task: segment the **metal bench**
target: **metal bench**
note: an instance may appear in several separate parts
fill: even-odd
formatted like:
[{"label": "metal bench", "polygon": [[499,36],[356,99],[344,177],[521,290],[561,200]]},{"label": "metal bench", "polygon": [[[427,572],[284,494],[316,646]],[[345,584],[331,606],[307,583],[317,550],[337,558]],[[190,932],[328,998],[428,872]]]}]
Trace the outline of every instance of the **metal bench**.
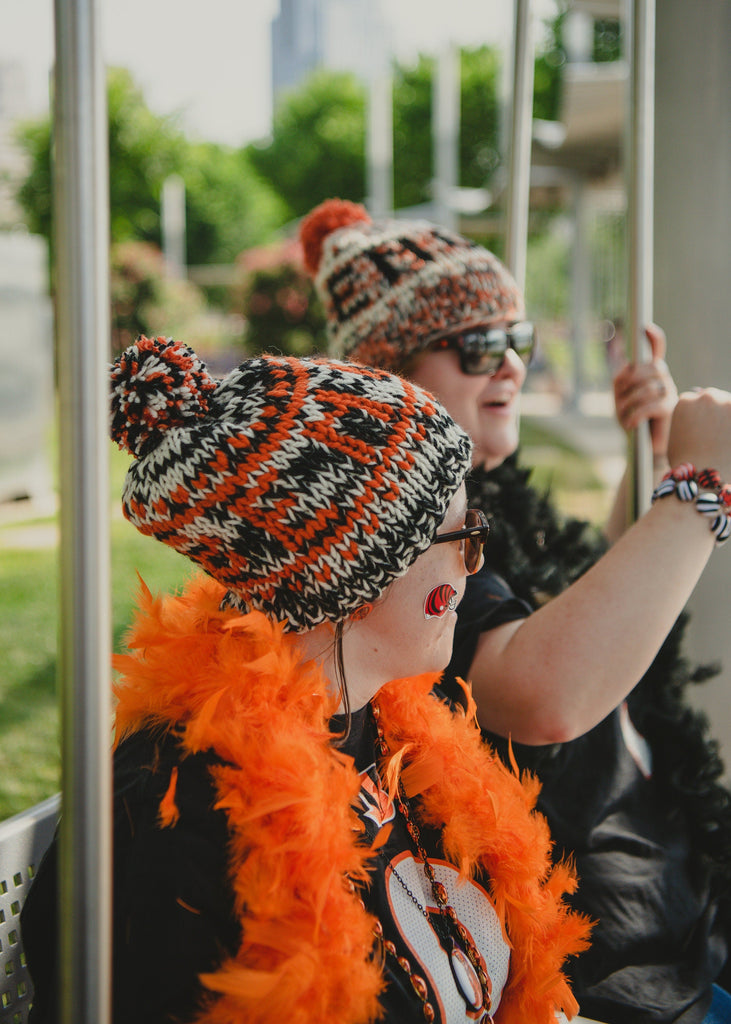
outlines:
[{"label": "metal bench", "polygon": [[[60,795],[56,795],[0,823],[0,1024],[27,1024],[32,998],[32,984],[25,961],[19,924],[20,909],[35,874],[36,868],[53,838],[60,811]],[[585,1018],[575,1017],[572,1024],[597,1024]],[[568,1024],[561,1013],[557,1018],[557,1024]]]},{"label": "metal bench", "polygon": [[60,796],[56,795],[0,823],[0,1024],[26,1024],[32,999],[32,985],[25,961],[19,923],[20,909],[37,867],[52,839],[60,812]]}]

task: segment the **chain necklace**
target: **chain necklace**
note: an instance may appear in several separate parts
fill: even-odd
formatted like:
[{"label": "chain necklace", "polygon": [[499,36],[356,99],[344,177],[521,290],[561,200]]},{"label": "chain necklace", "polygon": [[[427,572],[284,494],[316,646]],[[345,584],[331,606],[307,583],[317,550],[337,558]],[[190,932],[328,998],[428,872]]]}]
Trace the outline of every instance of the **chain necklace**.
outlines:
[{"label": "chain necklace", "polygon": [[[391,870],[412,901],[434,929],[447,956],[456,986],[469,1009],[475,1012],[482,1010],[483,1014],[479,1019],[480,1024],[493,1024],[490,1013],[492,985],[483,961],[471,937],[458,918],[454,908],[450,905],[446,888],[437,878],[422,843],[420,830],[412,815],[410,806],[400,778],[396,794],[397,804],[416,849],[440,913],[432,917],[419,901],[392,864]],[[380,722],[380,708],[374,700],[371,705],[377,733],[379,751],[383,757],[388,756],[389,750]]]},{"label": "chain necklace", "polygon": [[[422,1005],[422,1011],[424,1018],[429,1024],[433,1024],[436,1016],[434,1009],[428,998],[428,987],[424,978],[420,975],[415,973],[408,958],[399,955],[394,943],[385,938],[380,920],[376,919],[373,928],[373,933],[383,949],[384,954],[392,958],[407,976],[415,993]],[[358,901],[362,909],[367,912],[366,905],[354,883],[348,879],[350,891]]]}]

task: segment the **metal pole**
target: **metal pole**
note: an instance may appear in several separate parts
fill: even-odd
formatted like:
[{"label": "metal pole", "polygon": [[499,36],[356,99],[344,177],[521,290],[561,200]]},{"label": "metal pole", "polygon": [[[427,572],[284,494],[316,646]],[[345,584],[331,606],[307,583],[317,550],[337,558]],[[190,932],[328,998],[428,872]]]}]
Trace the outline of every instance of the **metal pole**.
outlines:
[{"label": "metal pole", "polygon": [[56,65],[55,70],[55,147],[54,188],[58,314],[57,326],[60,433],[61,561],[59,661],[62,722],[62,813],[60,831],[60,1003],[62,1024],[109,1024],[111,983],[111,852],[110,717],[110,624],[108,502],[108,377],[109,339],[108,252],[109,238],[107,131],[105,77],[100,41],[100,0],[55,0]]},{"label": "metal pole", "polygon": [[525,282],[529,203],[534,69],[534,48],[531,0],[515,0],[514,51],[511,123],[511,137],[509,157],[507,197],[506,263],[523,293],[525,288]]},{"label": "metal pole", "polygon": [[435,64],[433,91],[434,126],[433,137],[434,166],[435,172],[434,190],[436,211],[435,221],[451,229],[456,229],[457,214],[453,202],[453,193],[458,184],[459,163],[458,156],[460,109],[460,53],[455,43],[449,39],[439,50]]},{"label": "metal pole", "polygon": [[393,115],[392,76],[390,70],[386,66],[382,68],[376,67],[372,72],[368,89],[367,154],[367,172],[368,204],[371,215],[377,218],[389,216],[393,209]]},{"label": "metal pole", "polygon": [[571,327],[570,332],[572,352],[572,389],[569,403],[570,407],[578,411],[585,388],[585,352],[588,333],[588,318],[591,284],[589,268],[588,235],[588,208],[586,184],[581,173],[576,172],[573,177],[572,189],[573,197],[573,232],[571,262]]},{"label": "metal pole", "polygon": [[[654,99],[655,49],[655,0],[628,0],[630,11],[625,21],[628,33],[629,75],[630,80],[626,172],[626,185],[628,200],[628,315],[627,320],[632,360],[636,362],[647,361],[648,347],[644,334],[644,326],[652,320],[653,249]],[[649,425],[644,422],[630,435],[628,457],[631,468],[628,500],[630,520],[635,520],[649,508],[653,481],[653,467]]]},{"label": "metal pole", "polygon": [[171,277],[180,279],[186,277],[186,229],[185,184],[183,178],[176,174],[171,174],[163,181],[161,200],[161,212],[163,247],[167,274]]}]

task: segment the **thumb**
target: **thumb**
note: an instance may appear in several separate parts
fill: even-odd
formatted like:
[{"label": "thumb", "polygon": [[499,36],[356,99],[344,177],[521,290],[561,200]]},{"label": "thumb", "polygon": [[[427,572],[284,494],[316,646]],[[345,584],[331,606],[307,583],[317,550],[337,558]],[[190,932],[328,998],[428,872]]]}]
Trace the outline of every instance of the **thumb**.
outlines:
[{"label": "thumb", "polygon": [[662,328],[652,322],[645,327],[645,333],[650,346],[651,354],[651,359],[654,361],[663,360],[665,356],[667,347],[665,333]]}]

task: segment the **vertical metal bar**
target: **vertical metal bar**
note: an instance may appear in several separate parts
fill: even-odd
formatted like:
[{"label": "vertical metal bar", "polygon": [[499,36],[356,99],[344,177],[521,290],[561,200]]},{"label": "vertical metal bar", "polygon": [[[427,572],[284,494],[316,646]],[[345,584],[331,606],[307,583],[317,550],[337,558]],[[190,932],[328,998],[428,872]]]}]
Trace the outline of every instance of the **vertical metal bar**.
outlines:
[{"label": "vertical metal bar", "polygon": [[376,67],[371,74],[368,92],[367,151],[367,172],[368,204],[371,215],[377,218],[390,215],[393,209],[393,119],[392,76],[389,69]]},{"label": "vertical metal bar", "polygon": [[576,172],[573,177],[572,189],[573,197],[573,231],[571,261],[571,315],[570,334],[572,353],[572,386],[569,404],[571,408],[579,410],[585,387],[585,358],[586,342],[589,335],[588,315],[590,306],[590,261],[588,241],[588,205],[586,184],[581,173]]},{"label": "vertical metal bar", "polygon": [[[652,320],[654,206],[653,201],[654,145],[655,12],[655,0],[628,0],[629,12],[625,20],[628,36],[629,74],[630,79],[626,166],[626,185],[628,201],[628,313],[627,320],[632,360],[638,362],[648,360],[648,348],[644,333],[644,326]],[[643,422],[630,436],[628,458],[631,466],[628,510],[631,521],[637,518],[649,508],[653,478],[653,467],[649,425]]]},{"label": "vertical metal bar", "polygon": [[61,1019],[64,1024],[107,1024],[109,1018],[111,959],[111,872],[110,697],[109,676],[110,622],[108,504],[108,379],[109,337],[108,256],[109,232],[107,130],[105,76],[100,41],[100,0],[55,0],[56,63],[55,70],[55,139],[54,198],[56,246],[61,520],[61,561],[59,662],[62,722],[62,814],[60,830],[60,887]]},{"label": "vertical metal bar", "polygon": [[439,50],[435,64],[433,91],[434,128],[433,132],[435,217],[436,222],[452,229],[456,228],[457,216],[453,201],[453,193],[458,184],[458,154],[460,111],[460,59],[459,48],[449,39]]},{"label": "vertical metal bar", "polygon": [[171,277],[179,279],[186,277],[186,196],[184,179],[179,175],[171,174],[163,181],[161,201],[161,214],[163,249],[167,274]]},{"label": "vertical metal bar", "polygon": [[531,0],[515,0],[513,75],[510,141],[507,196],[506,263],[524,293],[525,280],[529,206],[534,70],[534,45]]}]

